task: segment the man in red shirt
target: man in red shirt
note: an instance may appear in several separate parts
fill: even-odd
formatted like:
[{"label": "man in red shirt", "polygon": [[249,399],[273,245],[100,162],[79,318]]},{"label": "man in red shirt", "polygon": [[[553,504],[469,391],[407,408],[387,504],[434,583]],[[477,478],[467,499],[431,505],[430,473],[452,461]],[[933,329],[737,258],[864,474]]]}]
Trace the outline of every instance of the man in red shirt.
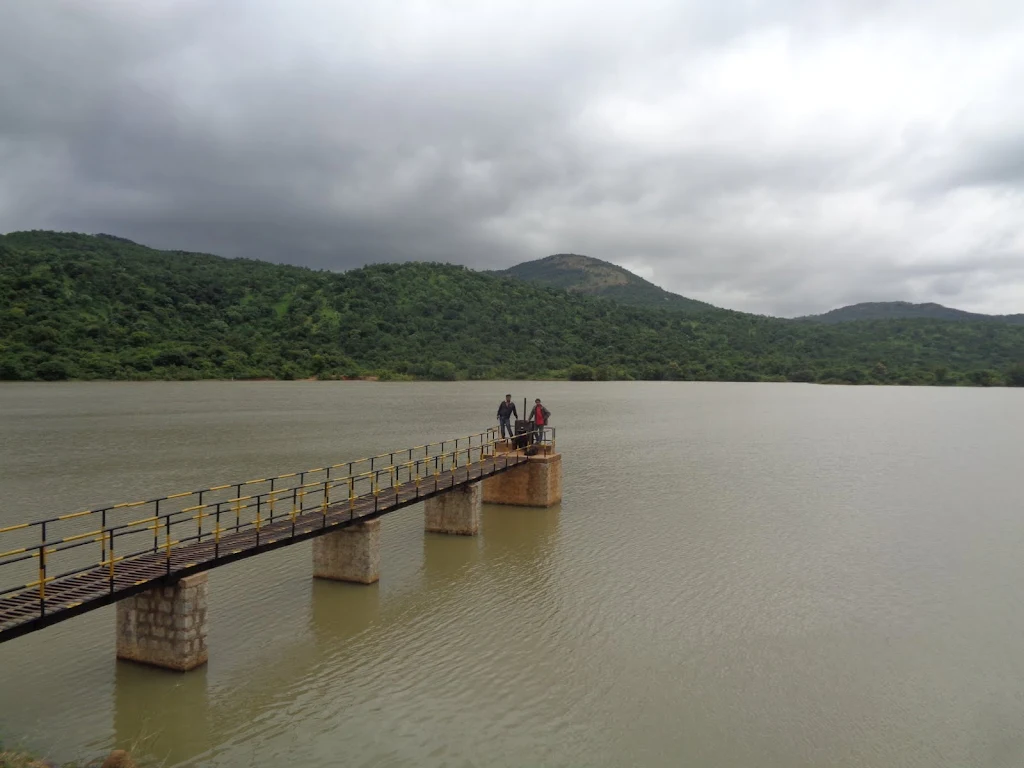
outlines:
[{"label": "man in red shirt", "polygon": [[533,442],[539,442],[543,435],[543,427],[547,425],[549,421],[551,413],[547,408],[542,405],[541,400],[537,398],[531,414],[530,420],[534,422],[535,428]]}]

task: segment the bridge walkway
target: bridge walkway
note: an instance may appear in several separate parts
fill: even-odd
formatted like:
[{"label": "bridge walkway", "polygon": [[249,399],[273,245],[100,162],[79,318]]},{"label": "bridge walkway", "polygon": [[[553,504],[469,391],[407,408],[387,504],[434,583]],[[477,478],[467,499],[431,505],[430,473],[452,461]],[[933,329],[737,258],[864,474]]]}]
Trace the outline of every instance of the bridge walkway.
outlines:
[{"label": "bridge walkway", "polygon": [[[511,450],[492,428],[479,434],[325,467],[101,508],[0,528],[0,546],[6,537],[21,536],[22,545],[0,554],[0,577],[35,567],[37,579],[5,588],[0,580],[0,643],[184,577],[364,522],[461,486],[493,476],[531,460],[524,450]],[[125,511],[140,508],[149,514],[127,523],[117,520]],[[555,432],[548,427],[540,441],[553,449]],[[69,569],[51,576],[59,566]],[[100,558],[86,554],[99,549]],[[79,529],[68,534],[66,526]],[[66,536],[54,537],[55,529]]]}]

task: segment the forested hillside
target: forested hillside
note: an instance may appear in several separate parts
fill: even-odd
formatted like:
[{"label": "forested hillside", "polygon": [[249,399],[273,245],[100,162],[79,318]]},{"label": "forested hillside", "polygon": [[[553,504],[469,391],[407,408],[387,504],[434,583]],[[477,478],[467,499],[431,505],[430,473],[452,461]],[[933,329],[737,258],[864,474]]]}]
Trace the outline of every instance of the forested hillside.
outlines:
[{"label": "forested hillside", "polygon": [[374,375],[384,378],[521,378],[534,377],[813,381],[860,383],[1024,384],[1024,326],[902,319],[835,325],[794,322],[717,310],[702,313],[644,310],[447,265],[414,263],[372,266],[341,274],[191,253],[156,251],[110,236],[28,232],[0,236],[0,378],[10,380],[352,377]]}]

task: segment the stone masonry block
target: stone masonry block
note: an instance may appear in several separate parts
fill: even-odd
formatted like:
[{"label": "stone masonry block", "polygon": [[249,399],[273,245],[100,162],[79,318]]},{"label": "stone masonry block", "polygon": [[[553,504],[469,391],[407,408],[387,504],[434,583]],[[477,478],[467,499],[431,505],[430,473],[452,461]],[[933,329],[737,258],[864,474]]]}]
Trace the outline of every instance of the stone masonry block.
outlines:
[{"label": "stone masonry block", "polygon": [[527,463],[486,479],[483,483],[483,503],[539,507],[549,507],[560,502],[562,498],[562,477],[561,454],[552,453],[543,455],[532,456]]},{"label": "stone masonry block", "polygon": [[118,658],[180,671],[190,670],[207,662],[205,614],[208,589],[207,573],[202,573],[182,579],[175,585],[157,588],[137,596],[126,598],[117,603],[117,654]]},{"label": "stone masonry block", "polygon": [[347,527],[318,537],[313,540],[313,565],[314,577],[326,579],[367,584],[373,583],[379,580],[380,559],[380,520],[376,519]]},{"label": "stone masonry block", "polygon": [[455,487],[449,491],[425,500],[425,531],[430,532],[461,535],[476,535],[480,529],[481,508],[483,493],[479,482]]}]

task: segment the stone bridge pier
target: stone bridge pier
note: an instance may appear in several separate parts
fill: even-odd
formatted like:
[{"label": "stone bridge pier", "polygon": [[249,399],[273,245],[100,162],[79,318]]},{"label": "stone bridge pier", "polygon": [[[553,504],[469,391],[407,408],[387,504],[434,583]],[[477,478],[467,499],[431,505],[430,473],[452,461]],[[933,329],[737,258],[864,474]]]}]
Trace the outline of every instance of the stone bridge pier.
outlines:
[{"label": "stone bridge pier", "polygon": [[153,588],[137,595],[120,600],[116,605],[117,641],[117,658],[179,671],[188,671],[207,663],[207,614],[208,574],[204,572],[183,578],[173,585]]},{"label": "stone bridge pier", "polygon": [[[562,500],[562,471],[561,454],[554,451],[550,445],[539,446],[538,453],[530,457],[529,461],[503,473],[486,478],[483,482],[483,502],[491,504],[549,508]],[[510,446],[498,444],[496,448],[498,454],[511,451]]]},{"label": "stone bridge pier", "polygon": [[313,575],[317,578],[366,584],[371,584],[379,581],[380,561],[380,519],[375,519],[344,528],[313,539]]},{"label": "stone bridge pier", "polygon": [[480,481],[458,487],[446,493],[425,500],[425,532],[462,535],[475,535],[479,532],[483,494]]}]

